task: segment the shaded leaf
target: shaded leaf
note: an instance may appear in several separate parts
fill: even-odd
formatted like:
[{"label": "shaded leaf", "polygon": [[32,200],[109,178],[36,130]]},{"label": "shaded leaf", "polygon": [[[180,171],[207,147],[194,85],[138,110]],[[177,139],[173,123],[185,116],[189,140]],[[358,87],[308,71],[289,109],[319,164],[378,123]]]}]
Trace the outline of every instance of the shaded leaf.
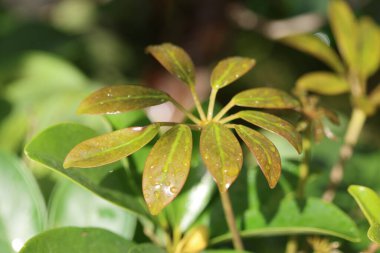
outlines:
[{"label": "shaded leaf", "polygon": [[256,131],[250,128],[246,127],[242,125],[236,125],[235,128],[237,132],[242,139],[248,147],[251,152],[255,157],[263,173],[267,180],[270,187],[273,188],[275,187],[280,177],[281,173],[281,161],[279,153],[277,149],[271,141],[263,135]]},{"label": "shaded leaf", "polygon": [[271,114],[266,113],[257,111],[240,111],[238,114],[239,117],[250,123],[275,133],[283,137],[296,149],[298,153],[302,153],[302,139],[298,132],[296,131],[295,127],[288,122],[278,117]]},{"label": "shaded leaf", "polygon": [[127,212],[123,209],[108,202],[68,180],[64,180],[57,184],[49,198],[49,227],[52,228],[69,226],[90,227],[96,227],[106,229],[119,235],[127,239],[132,239],[135,232],[137,220],[135,216]]},{"label": "shaded leaf", "polygon": [[324,95],[338,95],[344,93],[349,92],[350,87],[346,80],[342,77],[332,73],[328,72],[319,71],[317,72],[313,72],[302,76],[297,80],[296,87],[298,90],[309,91]]},{"label": "shaded leaf", "polygon": [[358,44],[359,48],[358,53],[358,66],[360,66],[360,70],[361,76],[365,79],[371,75],[379,68],[380,60],[380,33],[379,28],[376,24],[371,18],[367,17],[362,17],[359,22],[359,31],[358,38],[359,42]]},{"label": "shaded leaf", "polygon": [[76,145],[69,153],[65,159],[63,166],[64,168],[75,167],[87,168],[100,166],[117,161],[135,152],[151,141],[157,134],[159,129],[159,125],[153,124],[146,127],[132,127],[119,130],[89,139]]},{"label": "shaded leaf", "polygon": [[25,154],[31,159],[42,164],[52,170],[65,176],[74,182],[91,191],[101,197],[134,213],[141,218],[150,218],[145,208],[140,202],[137,195],[132,192],[122,192],[99,186],[105,175],[109,175],[114,168],[106,167],[102,167],[91,169],[84,169],[68,170],[63,168],[63,162],[67,153],[77,144],[85,140],[97,135],[92,129],[78,124],[68,123],[64,123],[48,128],[33,138],[29,144],[25,147]]},{"label": "shaded leaf", "polygon": [[361,210],[364,214],[370,225],[367,235],[368,235],[369,239],[377,243],[380,243],[380,197],[371,189],[367,187],[355,185],[352,185],[348,188],[348,192],[352,195],[359,206]]},{"label": "shaded leaf", "polygon": [[161,253],[165,253],[167,252],[163,249],[155,245],[148,243],[142,243],[144,244],[136,245],[134,246],[129,249],[127,253]]},{"label": "shaded leaf", "polygon": [[232,100],[235,105],[247,107],[258,108],[281,109],[289,109],[299,107],[299,102],[295,99],[285,92],[277,89],[271,88],[253,88],[255,89],[250,89],[239,93],[232,98]]},{"label": "shaded leaf", "polygon": [[242,151],[239,142],[231,131],[227,128],[220,124],[212,122],[202,129],[200,140],[200,151],[204,162],[207,168],[212,175],[218,186],[220,191],[222,192],[226,191],[235,180],[240,172],[242,165]]},{"label": "shaded leaf", "polygon": [[[266,227],[240,231],[241,237],[260,237],[287,236],[300,234],[307,235],[313,235],[317,234],[334,236],[357,243],[360,239],[358,229],[353,220],[332,203],[328,203],[318,198],[307,198],[305,203],[300,205],[293,195],[289,195],[282,200],[278,211],[275,216]],[[219,243],[231,239],[231,235],[227,234],[212,239],[211,244]]]},{"label": "shaded leaf", "polygon": [[143,191],[145,200],[152,215],[156,215],[178,195],[182,188],[187,178],[189,172],[192,150],[192,136],[190,128],[188,126],[180,124],[172,128],[161,137],[153,147],[146,161],[143,176]]},{"label": "shaded leaf", "polygon": [[105,87],[98,90],[89,95],[88,97],[83,100],[78,109],[78,113],[85,114],[116,114],[138,109],[142,109],[147,107],[161,104],[170,100],[170,97],[164,92],[146,87],[135,85],[119,85],[115,86]]},{"label": "shaded leaf", "polygon": [[147,46],[146,51],[154,56],[161,64],[167,70],[172,74],[176,76],[181,80],[187,84],[187,85],[192,86],[195,84],[195,72],[193,63],[191,59],[187,53],[181,48],[177,46],[170,43],[164,43],[160,45]]},{"label": "shaded leaf", "polygon": [[335,38],[340,52],[345,61],[350,67],[355,68],[357,65],[357,41],[358,31],[356,21],[351,9],[348,5],[345,0],[332,0],[329,5],[328,14],[330,22],[333,32]]},{"label": "shaded leaf", "polygon": [[95,228],[88,228],[67,227],[63,228],[53,229],[42,233],[34,237],[27,242],[20,252],[21,253],[61,253],[74,252],[83,253],[87,252],[96,253],[102,253],[106,252],[111,253],[124,253],[133,246],[133,243],[113,233],[103,229]]},{"label": "shaded leaf", "polygon": [[369,97],[370,100],[373,105],[378,107],[379,105],[380,107],[380,85],[379,83],[376,87],[371,93]]},{"label": "shaded leaf", "polygon": [[344,72],[344,67],[341,61],[338,56],[332,48],[315,35],[302,34],[300,35],[295,35],[280,39],[282,40],[280,41],[288,45],[313,56],[324,62],[337,72],[340,73]]},{"label": "shaded leaf", "polygon": [[255,65],[256,61],[250,58],[236,57],[230,57],[220,61],[217,65],[213,70],[211,76],[211,84],[212,88],[217,89],[223,88],[238,79],[245,74]]},{"label": "shaded leaf", "polygon": [[18,251],[25,241],[34,235],[41,232],[45,229],[47,214],[44,200],[37,183],[30,171],[12,154],[0,151],[0,238],[0,249],[2,253],[8,253]]}]

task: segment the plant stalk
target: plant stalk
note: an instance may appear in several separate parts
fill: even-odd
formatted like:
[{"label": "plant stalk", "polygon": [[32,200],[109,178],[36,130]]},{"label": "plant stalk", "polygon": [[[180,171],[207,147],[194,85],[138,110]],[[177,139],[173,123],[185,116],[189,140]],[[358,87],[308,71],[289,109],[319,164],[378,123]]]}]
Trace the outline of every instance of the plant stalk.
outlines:
[{"label": "plant stalk", "polygon": [[298,241],[296,236],[291,236],[293,237],[290,237],[287,243],[285,253],[297,253],[298,247]]},{"label": "plant stalk", "polygon": [[206,120],[206,116],[204,112],[199,99],[197,94],[195,90],[195,85],[191,85],[190,88],[191,93],[196,107],[198,112],[201,119],[201,120],[205,121]]},{"label": "plant stalk", "polygon": [[218,191],[220,192],[222,205],[224,210],[229,229],[232,235],[232,239],[234,247],[237,250],[244,250],[244,248],[236,223],[235,218],[232,207],[229,195],[228,196],[228,191],[223,191],[225,192]]},{"label": "plant stalk", "polygon": [[344,166],[347,160],[351,158],[353,153],[353,149],[357,142],[360,134],[362,130],[367,116],[364,111],[358,108],[354,108],[349,123],[344,139],[344,143],[340,149],[339,156],[338,160],[332,168],[330,174],[330,178],[329,185],[323,196],[324,201],[332,202],[335,197],[337,188],[343,179],[344,171]]},{"label": "plant stalk", "polygon": [[222,109],[214,118],[215,121],[217,121],[221,119],[234,105],[234,102],[231,100],[226,106],[222,108]]},{"label": "plant stalk", "polygon": [[182,112],[192,121],[196,124],[199,124],[200,122],[200,120],[193,115],[193,114],[189,112],[180,104],[174,99],[172,98],[170,101]]},{"label": "plant stalk", "polygon": [[216,95],[218,91],[218,89],[216,89],[212,88],[210,96],[209,104],[208,109],[207,116],[207,120],[211,120],[213,116],[214,107],[215,105]]},{"label": "plant stalk", "polygon": [[309,173],[309,164],[311,157],[311,149],[310,130],[306,132],[307,136],[303,138],[303,147],[304,155],[302,159],[302,161],[299,168],[299,180],[297,190],[297,197],[299,198],[303,198],[304,196],[306,183]]}]

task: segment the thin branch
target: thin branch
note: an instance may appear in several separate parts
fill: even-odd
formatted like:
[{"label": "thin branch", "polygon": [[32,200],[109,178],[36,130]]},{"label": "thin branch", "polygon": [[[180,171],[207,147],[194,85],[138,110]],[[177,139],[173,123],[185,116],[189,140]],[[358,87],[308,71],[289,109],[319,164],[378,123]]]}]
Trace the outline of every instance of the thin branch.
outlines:
[{"label": "thin branch", "polygon": [[198,95],[195,90],[195,85],[191,85],[190,88],[191,93],[196,107],[201,119],[201,120],[205,121],[206,120],[206,116],[204,111],[201,105]]},{"label": "thin branch", "polygon": [[191,120],[196,124],[199,124],[200,122],[200,120],[191,113],[186,110],[182,105],[178,103],[175,99],[171,98],[170,101],[181,111]]},{"label": "thin branch", "polygon": [[239,118],[238,114],[233,114],[229,116],[224,118],[219,121],[221,124],[224,124]]},{"label": "thin branch", "polygon": [[208,109],[207,116],[207,120],[211,120],[213,116],[214,107],[215,105],[216,95],[218,91],[218,89],[216,89],[212,88],[210,96],[209,104]]},{"label": "thin branch", "polygon": [[222,109],[214,118],[215,121],[217,121],[221,119],[234,105],[234,102],[231,100],[226,106],[222,108]]}]

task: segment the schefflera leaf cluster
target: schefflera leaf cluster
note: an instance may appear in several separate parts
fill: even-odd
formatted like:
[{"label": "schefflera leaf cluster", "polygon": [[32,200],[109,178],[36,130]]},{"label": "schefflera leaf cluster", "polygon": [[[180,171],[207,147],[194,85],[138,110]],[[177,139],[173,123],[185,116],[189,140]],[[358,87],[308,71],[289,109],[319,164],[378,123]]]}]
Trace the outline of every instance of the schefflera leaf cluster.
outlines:
[{"label": "schefflera leaf cluster", "polygon": [[243,110],[225,117],[226,113],[234,106],[262,109],[291,109],[299,107],[299,102],[285,92],[271,88],[255,88],[238,93],[217,115],[213,115],[215,100],[218,91],[238,79],[254,66],[256,60],[240,57],[230,57],[219,62],[213,70],[211,76],[211,92],[207,114],[203,111],[195,89],[195,71],[193,62],[186,52],[181,48],[169,43],[159,45],[149,46],[146,51],[151,54],[171,73],[176,76],[188,86],[193,96],[199,117],[191,113],[169,95],[164,92],[146,87],[135,85],[121,85],[105,87],[93,93],[82,102],[78,109],[79,113],[88,114],[116,114],[160,104],[170,102],[186,114],[193,123],[155,122],[147,126],[130,127],[99,136],[80,143],[71,150],[64,161],[64,167],[94,167],[114,162],[123,158],[135,152],[153,140],[158,134],[162,126],[171,127],[156,142],[150,152],[145,163],[142,186],[144,198],[152,215],[156,215],[178,195],[186,181],[190,168],[193,144],[192,130],[201,131],[200,140],[200,150],[202,158],[208,170],[212,175],[221,192],[226,192],[239,174],[243,163],[243,153],[236,134],[242,139],[255,157],[271,188],[275,187],[281,174],[281,162],[278,150],[268,138],[250,127],[243,125],[230,123],[236,119],[241,119],[253,125],[278,134],[286,139],[297,151],[301,152],[301,138],[294,127],[286,121],[276,116],[261,111],[251,110]]}]

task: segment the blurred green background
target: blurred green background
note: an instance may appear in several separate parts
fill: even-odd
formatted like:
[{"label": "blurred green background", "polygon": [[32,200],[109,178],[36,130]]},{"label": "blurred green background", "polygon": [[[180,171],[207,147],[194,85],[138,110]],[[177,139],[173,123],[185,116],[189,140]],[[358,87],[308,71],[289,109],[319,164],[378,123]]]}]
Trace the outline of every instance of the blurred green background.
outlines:
[{"label": "blurred green background", "polygon": [[[105,85],[120,84],[142,84],[164,90],[187,106],[191,107],[191,99],[183,93],[186,88],[167,74],[144,50],[146,46],[169,41],[184,48],[191,56],[197,68],[198,90],[202,99],[208,96],[208,81],[211,69],[221,58],[235,55],[256,58],[257,66],[236,84],[224,89],[218,98],[219,104],[224,104],[238,91],[252,87],[269,86],[291,91],[298,77],[310,71],[329,69],[324,64],[313,58],[281,44],[275,40],[290,34],[309,32],[315,33],[335,48],[335,43],[326,19],[327,0],[234,0],[137,0],[1,0],[0,8],[0,252],[6,252],[6,241],[12,241],[11,246],[15,251],[32,235],[42,230],[44,225],[37,223],[47,217],[37,219],[26,217],[33,212],[40,216],[46,205],[61,210],[60,203],[52,202],[50,196],[54,194],[73,203],[81,202],[85,208],[68,211],[49,220],[51,226],[104,224],[106,228],[122,233],[129,239],[134,235],[123,232],[124,224],[136,227],[136,219],[97,199],[84,204],[82,200],[92,198],[90,194],[59,180],[45,168],[27,161],[23,153],[23,148],[30,138],[47,127],[60,122],[79,122],[91,127],[101,133],[112,130],[104,118],[94,116],[78,116],[75,112],[80,101],[93,90]],[[380,165],[380,114],[368,120],[355,154],[337,200],[339,206],[362,221],[363,232],[367,224],[345,191],[348,185],[352,183],[367,185],[379,191]],[[341,138],[342,129],[338,130],[337,142],[326,141],[316,145],[313,151],[313,173],[320,176],[310,181],[309,189],[312,195],[318,195],[323,188],[319,188],[328,175],[326,171],[334,161]],[[380,0],[351,0],[350,3],[357,15],[369,15],[380,24]],[[322,104],[341,114],[343,125],[350,112],[349,98],[346,94],[336,97],[322,98]],[[164,108],[157,113],[167,120],[178,119],[178,115]],[[369,79],[370,90],[380,82],[380,72]],[[92,219],[85,216],[86,208],[100,210]],[[23,232],[17,231],[15,220],[24,225]],[[35,191],[42,191],[44,199],[36,197]],[[17,233],[20,238],[7,238]],[[350,251],[357,246],[347,246]],[[32,173],[38,181],[36,186]],[[134,123],[132,118],[126,124]]]}]

